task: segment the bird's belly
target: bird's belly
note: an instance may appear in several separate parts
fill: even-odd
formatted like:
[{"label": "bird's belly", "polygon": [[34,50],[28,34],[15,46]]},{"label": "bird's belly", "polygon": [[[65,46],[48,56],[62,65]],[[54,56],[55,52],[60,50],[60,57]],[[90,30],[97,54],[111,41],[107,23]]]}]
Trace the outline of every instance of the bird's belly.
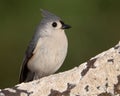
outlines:
[{"label": "bird's belly", "polygon": [[51,44],[47,45],[47,42],[45,46],[45,44],[40,46],[40,47],[36,52],[28,63],[29,66],[28,66],[30,70],[38,74],[40,77],[51,74],[57,71],[63,63],[64,59],[65,59],[67,51],[67,42],[64,44],[60,44],[62,45],[56,44],[57,45]]}]

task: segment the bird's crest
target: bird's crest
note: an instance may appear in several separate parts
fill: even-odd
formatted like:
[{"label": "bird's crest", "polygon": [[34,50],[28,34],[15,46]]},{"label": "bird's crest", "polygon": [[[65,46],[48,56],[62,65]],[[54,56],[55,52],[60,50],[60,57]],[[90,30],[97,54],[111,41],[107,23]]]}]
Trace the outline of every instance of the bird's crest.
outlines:
[{"label": "bird's crest", "polygon": [[51,19],[60,20],[60,17],[56,16],[55,14],[51,13],[46,10],[40,9],[42,13],[42,16],[46,19]]}]

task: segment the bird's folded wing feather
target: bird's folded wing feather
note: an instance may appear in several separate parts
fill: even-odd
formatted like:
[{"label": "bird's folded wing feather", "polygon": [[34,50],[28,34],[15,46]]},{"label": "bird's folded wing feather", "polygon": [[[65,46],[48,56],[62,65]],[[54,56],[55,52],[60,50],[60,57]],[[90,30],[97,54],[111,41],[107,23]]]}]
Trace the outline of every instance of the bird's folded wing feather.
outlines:
[{"label": "bird's folded wing feather", "polygon": [[19,81],[21,83],[22,82],[26,82],[26,78],[27,79],[29,79],[27,81],[31,81],[33,79],[34,73],[33,73],[28,69],[27,64],[29,60],[30,60],[34,53],[33,53],[36,47],[37,43],[38,40],[35,41],[37,42],[31,41],[26,51],[25,55],[22,66],[21,65],[21,69]]}]

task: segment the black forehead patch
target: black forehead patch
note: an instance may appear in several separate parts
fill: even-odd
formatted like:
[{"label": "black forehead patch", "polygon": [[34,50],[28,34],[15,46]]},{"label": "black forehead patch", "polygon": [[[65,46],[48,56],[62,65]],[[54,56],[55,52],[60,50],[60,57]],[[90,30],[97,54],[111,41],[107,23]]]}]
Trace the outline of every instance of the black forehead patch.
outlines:
[{"label": "black forehead patch", "polygon": [[60,22],[63,26],[64,24],[64,22],[60,20]]}]

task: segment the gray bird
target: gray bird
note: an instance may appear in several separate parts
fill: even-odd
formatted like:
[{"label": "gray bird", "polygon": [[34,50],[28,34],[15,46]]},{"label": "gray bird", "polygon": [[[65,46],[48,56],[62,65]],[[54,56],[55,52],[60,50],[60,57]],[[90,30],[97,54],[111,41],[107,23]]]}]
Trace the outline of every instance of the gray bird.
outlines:
[{"label": "gray bird", "polygon": [[41,21],[35,32],[33,37],[26,51],[25,55],[21,69],[19,82],[27,82],[43,77],[54,73],[60,68],[63,63],[67,53],[68,43],[67,38],[65,34],[64,29],[68,29],[72,27],[71,26],[64,24],[64,22],[57,16],[52,13],[49,12],[45,10],[41,10],[42,12],[43,19]]}]

